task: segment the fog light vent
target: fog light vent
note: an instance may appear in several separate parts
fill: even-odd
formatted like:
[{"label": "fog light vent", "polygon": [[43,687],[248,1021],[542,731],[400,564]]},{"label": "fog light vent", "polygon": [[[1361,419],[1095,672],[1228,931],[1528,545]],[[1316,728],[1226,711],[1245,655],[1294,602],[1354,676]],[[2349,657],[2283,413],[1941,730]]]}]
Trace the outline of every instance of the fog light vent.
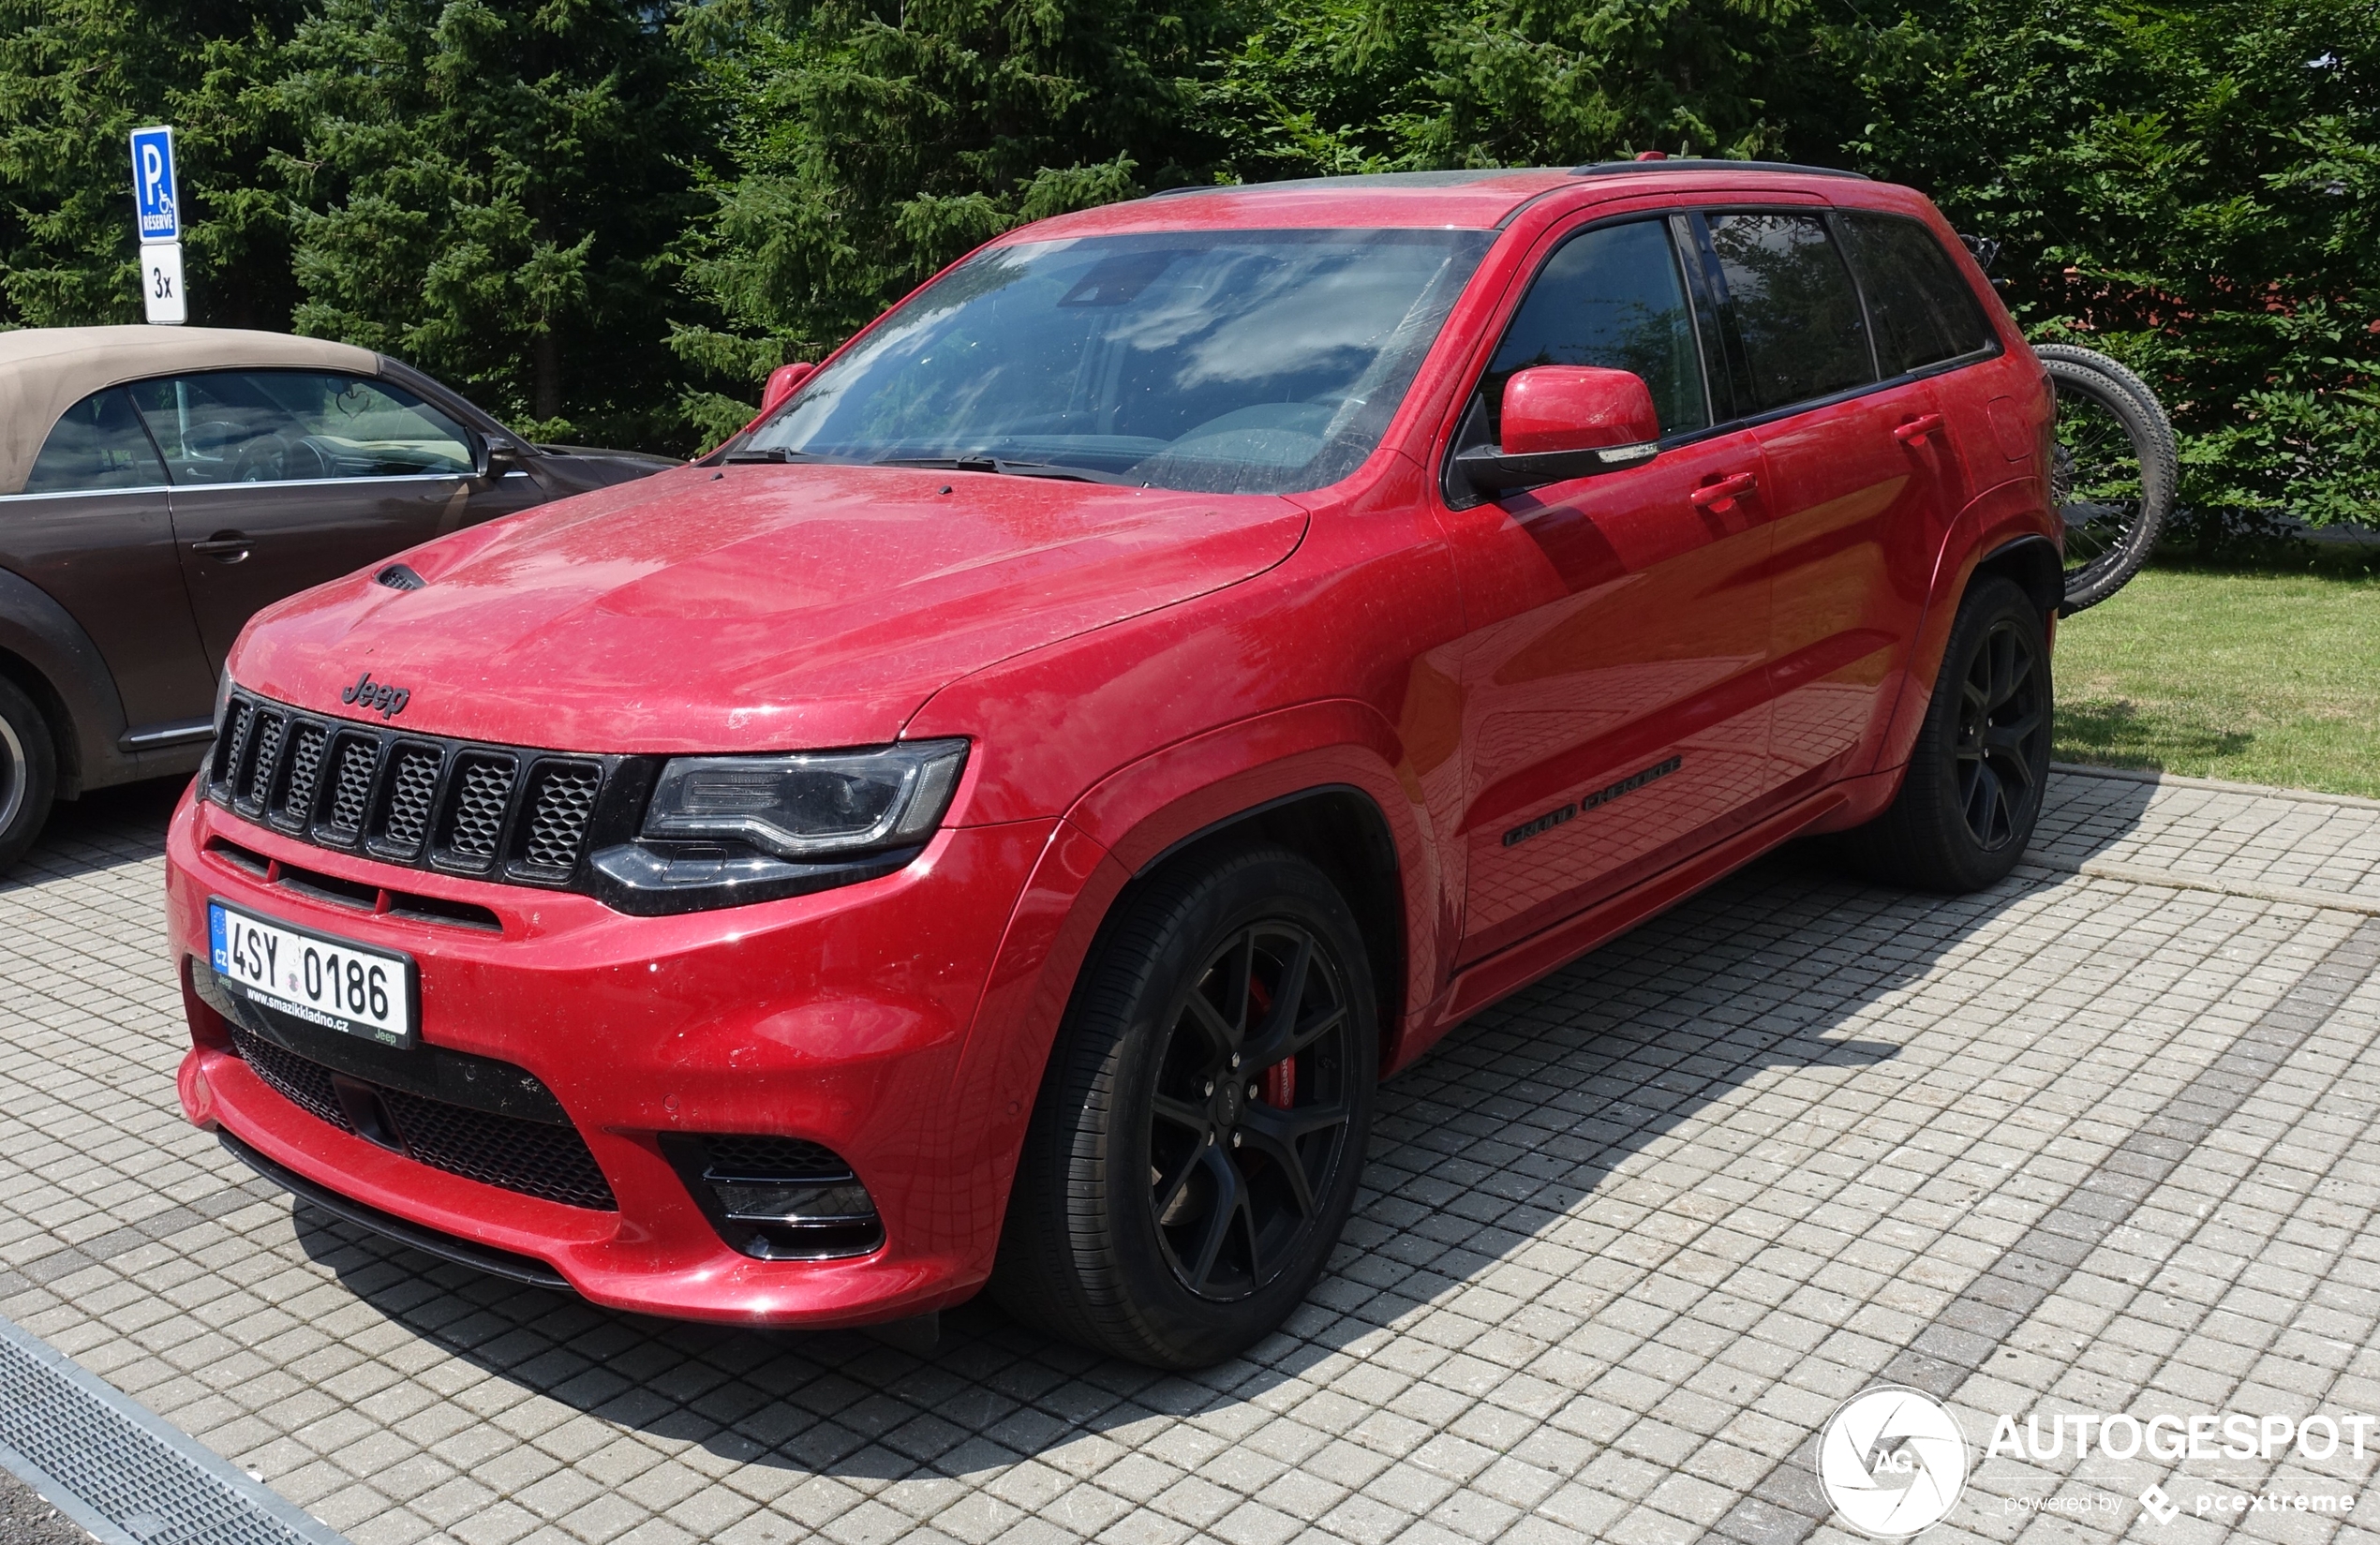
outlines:
[{"label": "fog light vent", "polygon": [[661,1140],[697,1201],[726,1241],[746,1255],[772,1260],[821,1260],[866,1254],[883,1243],[883,1227],[871,1197],[847,1164],[826,1148],[802,1139],[753,1135],[717,1135],[685,1137],[666,1134]]}]

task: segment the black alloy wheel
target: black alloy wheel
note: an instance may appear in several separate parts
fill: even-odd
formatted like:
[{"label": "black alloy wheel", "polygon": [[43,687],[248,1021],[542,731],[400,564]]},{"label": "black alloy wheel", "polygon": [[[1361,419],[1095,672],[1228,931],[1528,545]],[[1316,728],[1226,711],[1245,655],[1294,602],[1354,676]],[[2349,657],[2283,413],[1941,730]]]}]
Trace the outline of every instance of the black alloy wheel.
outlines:
[{"label": "black alloy wheel", "polygon": [[2054,697],[2044,599],[2037,599],[2007,576],[1993,574],[1977,579],[1960,602],[1932,693],[1892,805],[1866,824],[1821,840],[1858,869],[1885,882],[1953,894],[1983,889],[2006,877],[2022,856],[2042,810],[2052,745]]},{"label": "black alloy wheel", "polygon": [[1272,1282],[1287,1263],[1302,1258],[1321,1218],[1317,1189],[1343,1159],[1353,1111],[1346,1089],[1350,1013],[1339,969],[1316,933],[1291,920],[1271,919],[1242,929],[1214,953],[1183,1001],[1159,1058],[1148,1147],[1152,1209],[1161,1250],[1178,1283],[1200,1298],[1223,1302],[1244,1298]]},{"label": "black alloy wheel", "polygon": [[2046,764],[2050,720],[2043,672],[2037,670],[2039,631],[2006,617],[1996,618],[1974,652],[1959,683],[1956,763],[1959,804],[1968,830],[1983,852],[1996,852],[2010,843],[2027,824],[2024,816],[2038,803],[2038,768]]},{"label": "black alloy wheel", "polygon": [[1013,1316],[1100,1352],[1158,1367],[1186,1370],[1219,1363],[1272,1332],[1299,1305],[1328,1260],[1355,1202],[1369,1128],[1381,1020],[1362,932],[1332,881],[1302,855],[1253,843],[1195,850],[1138,884],[1110,915],[1082,969],[1049,1057],[1013,1180],[989,1291]]}]

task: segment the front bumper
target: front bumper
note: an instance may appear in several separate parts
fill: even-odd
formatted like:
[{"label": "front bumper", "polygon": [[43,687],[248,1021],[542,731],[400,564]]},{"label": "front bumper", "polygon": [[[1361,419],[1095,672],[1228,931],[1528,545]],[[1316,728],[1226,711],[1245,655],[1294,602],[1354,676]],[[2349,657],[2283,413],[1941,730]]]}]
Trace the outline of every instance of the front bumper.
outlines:
[{"label": "front bumper", "polygon": [[[661,917],[627,917],[587,897],[403,870],[307,846],[186,796],[172,820],[168,847],[168,930],[194,1039],[179,1080],[186,1113],[301,1179],[409,1224],[547,1266],[590,1301],[662,1315],[748,1324],[839,1326],[921,1314],[964,1299],[989,1271],[1011,1160],[993,1134],[1012,1127],[976,1107],[992,1096],[957,1077],[971,1035],[1001,1032],[974,1020],[1005,925],[1055,823],[946,829],[904,870],[837,890],[724,910]],[[424,1043],[527,1069],[552,1092],[602,1170],[617,1211],[560,1203],[432,1167],[309,1113],[269,1085],[238,1054],[224,1018],[201,996],[191,965],[206,959],[209,897],[300,927],[411,955],[418,963]],[[665,1148],[671,1134],[755,1134],[808,1139],[840,1154],[873,1197],[885,1231],[883,1245],[861,1256],[819,1262],[754,1259],[733,1247],[701,1209]],[[500,933],[362,910],[253,873],[211,846],[221,839],[273,861],[364,884],[394,884],[494,912]]]}]

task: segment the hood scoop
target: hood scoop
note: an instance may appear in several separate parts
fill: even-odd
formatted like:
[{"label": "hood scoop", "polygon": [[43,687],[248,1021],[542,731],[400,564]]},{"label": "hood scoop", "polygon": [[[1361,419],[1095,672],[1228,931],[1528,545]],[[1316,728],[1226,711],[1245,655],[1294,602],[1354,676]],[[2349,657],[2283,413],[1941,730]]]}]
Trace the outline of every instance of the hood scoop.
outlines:
[{"label": "hood scoop", "polygon": [[418,572],[403,563],[393,563],[381,569],[375,576],[375,584],[399,591],[411,591],[424,588],[427,583]]}]

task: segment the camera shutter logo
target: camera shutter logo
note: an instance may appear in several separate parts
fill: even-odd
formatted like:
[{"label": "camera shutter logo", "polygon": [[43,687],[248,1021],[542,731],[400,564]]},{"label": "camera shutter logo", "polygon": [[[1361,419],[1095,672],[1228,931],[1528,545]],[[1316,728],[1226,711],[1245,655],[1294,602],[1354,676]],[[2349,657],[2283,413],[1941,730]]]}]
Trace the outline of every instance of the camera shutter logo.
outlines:
[{"label": "camera shutter logo", "polygon": [[1905,1539],[1944,1520],[1956,1505],[1968,1473],[1969,1450],[1954,1418],[1940,1402],[1918,1390],[1897,1387],[1874,1387],[1838,1407],[1822,1434],[1816,1465],[1822,1487],[1839,1518],[1849,1526],[1875,1538]]}]

